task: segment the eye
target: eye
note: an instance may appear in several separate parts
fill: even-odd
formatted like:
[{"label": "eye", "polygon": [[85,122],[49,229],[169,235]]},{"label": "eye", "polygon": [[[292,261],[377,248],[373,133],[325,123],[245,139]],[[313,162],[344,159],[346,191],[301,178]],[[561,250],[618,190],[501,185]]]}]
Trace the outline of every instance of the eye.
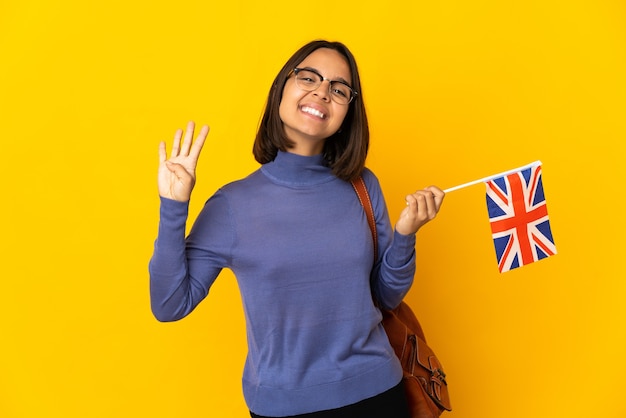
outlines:
[{"label": "eye", "polygon": [[314,85],[318,83],[317,79],[315,73],[306,70],[302,70],[298,72],[296,76],[298,81],[306,85]]},{"label": "eye", "polygon": [[351,89],[347,86],[342,83],[338,82],[334,82],[332,88],[332,94],[339,96],[343,98],[350,98],[351,96]]}]

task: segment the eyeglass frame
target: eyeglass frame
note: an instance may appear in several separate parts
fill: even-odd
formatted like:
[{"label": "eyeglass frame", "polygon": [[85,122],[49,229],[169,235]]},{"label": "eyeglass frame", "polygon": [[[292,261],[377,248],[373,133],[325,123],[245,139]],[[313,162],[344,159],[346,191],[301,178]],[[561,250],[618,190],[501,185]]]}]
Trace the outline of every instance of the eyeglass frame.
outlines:
[{"label": "eyeglass frame", "polygon": [[[345,81],[341,80],[333,80],[326,78],[320,74],[316,70],[309,68],[300,68],[296,67],[291,71],[295,76],[295,82],[297,87],[305,91],[314,91],[320,87],[324,80],[329,82],[329,86],[328,90],[332,100],[341,105],[348,105],[358,96],[358,92],[349,85]],[[298,84],[297,80],[297,76],[300,71],[308,71],[313,73],[320,78],[319,84],[315,88],[311,90],[307,90],[303,88]],[[334,98],[333,100],[334,95],[332,93],[332,87],[334,83],[339,83],[345,86],[350,89],[351,94],[347,103],[338,103]]]}]

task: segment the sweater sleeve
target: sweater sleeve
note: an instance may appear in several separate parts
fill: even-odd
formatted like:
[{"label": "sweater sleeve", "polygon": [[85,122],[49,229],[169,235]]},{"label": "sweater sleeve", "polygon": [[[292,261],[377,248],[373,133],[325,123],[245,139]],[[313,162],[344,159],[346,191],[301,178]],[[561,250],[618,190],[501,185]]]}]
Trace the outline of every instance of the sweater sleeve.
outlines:
[{"label": "sweater sleeve", "polygon": [[207,295],[211,286],[223,268],[227,266],[228,255],[233,242],[230,211],[226,199],[218,192],[207,202],[195,222],[188,237],[184,238],[189,204],[161,198],[159,228],[152,257],[149,263],[151,308],[154,315],[159,321],[176,321],[188,315]]},{"label": "sweater sleeve", "polygon": [[403,235],[393,230],[384,198],[378,181],[372,172],[367,169],[364,173],[364,178],[371,198],[375,216],[378,239],[378,258],[372,272],[372,288],[375,296],[383,308],[390,309],[397,307],[411,288],[415,272],[415,234]]}]

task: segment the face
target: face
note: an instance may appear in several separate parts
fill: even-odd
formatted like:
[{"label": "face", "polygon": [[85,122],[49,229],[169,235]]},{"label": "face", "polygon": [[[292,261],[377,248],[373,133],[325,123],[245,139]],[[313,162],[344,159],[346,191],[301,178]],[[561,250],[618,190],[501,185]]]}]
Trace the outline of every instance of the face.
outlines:
[{"label": "face", "polygon": [[[301,90],[296,84],[293,73],[285,85],[279,109],[279,113],[286,136],[295,143],[295,148],[289,151],[305,155],[314,155],[322,152],[325,140],[339,130],[348,111],[350,104],[339,104],[332,100],[329,91],[329,81],[325,80],[316,90],[310,91]],[[296,67],[313,69],[325,78],[332,80],[351,80],[351,73],[346,59],[337,51],[326,48],[319,48],[309,55]]]}]

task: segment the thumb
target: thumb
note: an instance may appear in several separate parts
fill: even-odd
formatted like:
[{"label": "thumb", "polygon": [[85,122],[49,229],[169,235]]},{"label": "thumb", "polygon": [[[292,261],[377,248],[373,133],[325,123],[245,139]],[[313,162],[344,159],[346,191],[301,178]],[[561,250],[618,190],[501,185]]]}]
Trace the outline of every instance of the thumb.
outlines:
[{"label": "thumb", "polygon": [[172,172],[179,180],[183,180],[188,178],[191,177],[184,167],[182,165],[168,161],[165,161],[166,166],[170,172]]}]

